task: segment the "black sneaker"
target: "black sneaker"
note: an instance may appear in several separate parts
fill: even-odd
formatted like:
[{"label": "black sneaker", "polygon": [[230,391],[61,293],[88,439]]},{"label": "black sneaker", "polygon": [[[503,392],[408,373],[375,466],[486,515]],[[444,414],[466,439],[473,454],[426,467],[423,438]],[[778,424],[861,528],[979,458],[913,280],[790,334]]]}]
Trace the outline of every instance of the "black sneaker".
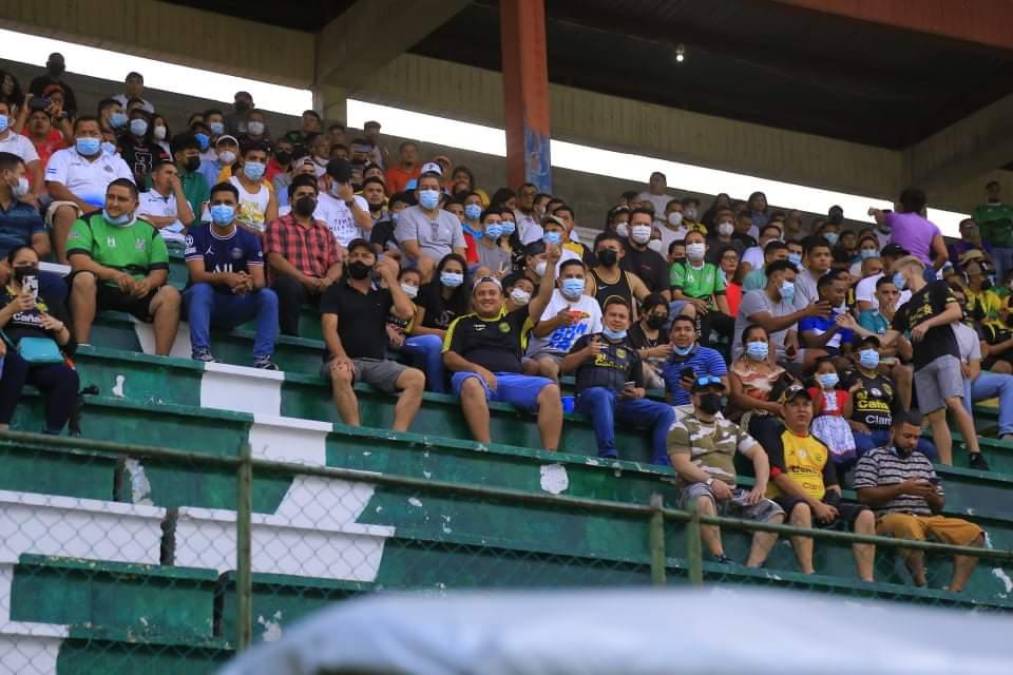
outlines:
[{"label": "black sneaker", "polygon": [[733,561],[727,555],[723,554],[719,556],[713,556],[714,562],[722,564],[733,564]]},{"label": "black sneaker", "polygon": [[193,350],[191,357],[194,360],[206,363],[215,363],[216,361],[213,356],[210,350]]},{"label": "black sneaker", "polygon": [[978,452],[970,455],[969,460],[969,464],[970,468],[982,471],[989,471],[990,468],[982,453]]},{"label": "black sneaker", "polygon": [[255,360],[252,364],[254,368],[273,371],[277,371],[281,369],[268,357],[263,357]]}]

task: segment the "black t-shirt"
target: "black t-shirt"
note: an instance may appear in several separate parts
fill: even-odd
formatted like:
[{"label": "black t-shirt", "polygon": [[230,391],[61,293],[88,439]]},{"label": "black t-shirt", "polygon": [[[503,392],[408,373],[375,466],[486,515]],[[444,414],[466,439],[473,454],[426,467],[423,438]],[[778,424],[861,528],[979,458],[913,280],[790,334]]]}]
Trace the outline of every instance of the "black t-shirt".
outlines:
[{"label": "black t-shirt", "polygon": [[653,348],[659,345],[668,344],[669,340],[667,335],[664,330],[659,330],[658,335],[656,339],[651,339],[646,335],[639,321],[628,330],[628,338],[632,346],[637,350]]},{"label": "black t-shirt", "polygon": [[601,307],[605,307],[605,302],[609,297],[616,296],[621,298],[626,302],[628,306],[633,306],[633,294],[627,271],[620,268],[618,280],[611,284],[605,281],[591,267],[590,272],[594,279],[596,287],[595,298]]},{"label": "black t-shirt", "polygon": [[394,222],[389,217],[382,218],[375,223],[371,231],[369,240],[371,244],[379,246],[381,251],[398,248],[397,241],[394,236],[395,226]]},{"label": "black t-shirt", "polygon": [[[345,351],[349,358],[363,358],[384,359],[387,340],[385,328],[388,316],[393,305],[391,293],[386,289],[372,289],[367,293],[363,294],[348,285],[347,280],[342,279],[329,287],[323,295],[320,306],[321,314],[336,314],[338,318],[338,335]],[[325,352],[324,359],[332,357]]]},{"label": "black t-shirt", "polygon": [[491,319],[483,319],[476,314],[467,314],[452,322],[445,337],[445,345],[449,345],[448,350],[454,352],[469,361],[481,366],[494,373],[498,372],[521,373],[521,358],[527,342],[527,336],[534,323],[530,320],[528,307],[523,307],[509,313],[504,309],[498,317]]},{"label": "black t-shirt", "polygon": [[[575,389],[578,394],[589,387],[604,387],[616,392],[621,391],[626,381],[634,381],[637,387],[644,386],[640,359],[628,336],[621,341],[613,343],[600,334],[596,334],[601,342],[603,349],[593,360],[586,361],[577,369]],[[570,353],[579,351],[587,346],[592,336],[584,335],[575,342]]]},{"label": "black t-shirt", "polygon": [[454,319],[467,313],[468,299],[463,287],[456,289],[457,293],[448,302],[442,298],[442,286],[439,281],[434,281],[421,287],[419,294],[415,300],[415,304],[425,309],[422,325],[423,327],[446,330]]},{"label": "black t-shirt", "polygon": [[[911,330],[924,321],[945,311],[947,304],[957,300],[944,281],[929,283],[917,293],[912,294],[911,299],[896,311],[892,324],[893,329],[909,335]],[[920,342],[914,343],[913,364],[916,371],[943,356],[950,355],[959,359],[959,350],[955,335],[950,325],[931,327]]]},{"label": "black t-shirt", "polygon": [[137,140],[129,134],[125,134],[120,138],[119,143],[122,158],[134,175],[135,183],[141,188],[148,184],[147,178],[151,175],[155,161],[168,160],[168,156],[161,147],[153,143],[149,145]]},{"label": "black t-shirt", "polygon": [[660,293],[669,289],[669,280],[668,265],[662,256],[650,248],[640,251],[627,244],[626,256],[621,261],[621,268],[636,274],[641,278],[648,289],[652,292]]},{"label": "black t-shirt", "polygon": [[[65,324],[70,330],[70,319],[62,301],[46,297],[40,293],[35,309],[26,311],[16,311],[4,327],[3,331],[12,344],[17,345],[23,337],[42,337],[55,339],[55,334],[41,327],[42,312],[47,313]],[[6,306],[14,300],[15,294],[12,287],[7,286],[0,291],[0,306]],[[76,349],[76,343],[72,336],[70,341],[60,348],[65,354],[72,355]]]},{"label": "black t-shirt", "polygon": [[871,430],[887,430],[892,424],[894,412],[899,409],[899,401],[895,387],[891,379],[885,375],[879,374],[869,378],[856,369],[850,378],[845,378],[844,387],[849,390],[857,383],[861,386],[851,393],[853,409],[851,420],[863,423]]}]

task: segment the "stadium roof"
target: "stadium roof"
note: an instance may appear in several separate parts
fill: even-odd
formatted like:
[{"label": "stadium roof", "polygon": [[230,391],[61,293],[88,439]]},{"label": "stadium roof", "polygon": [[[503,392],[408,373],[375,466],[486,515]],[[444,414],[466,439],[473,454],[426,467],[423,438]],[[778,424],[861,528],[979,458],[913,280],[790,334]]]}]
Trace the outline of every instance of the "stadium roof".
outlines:
[{"label": "stadium roof", "polygon": [[[555,83],[718,116],[895,149],[908,147],[1013,91],[1013,51],[809,10],[770,0],[653,0],[546,0],[549,77]],[[495,70],[501,70],[499,11],[497,0],[476,0],[409,50],[414,53]],[[176,0],[180,4],[313,33],[353,5],[354,0],[306,0],[295,5],[268,0]],[[685,45],[686,61],[675,62],[675,47]]]}]

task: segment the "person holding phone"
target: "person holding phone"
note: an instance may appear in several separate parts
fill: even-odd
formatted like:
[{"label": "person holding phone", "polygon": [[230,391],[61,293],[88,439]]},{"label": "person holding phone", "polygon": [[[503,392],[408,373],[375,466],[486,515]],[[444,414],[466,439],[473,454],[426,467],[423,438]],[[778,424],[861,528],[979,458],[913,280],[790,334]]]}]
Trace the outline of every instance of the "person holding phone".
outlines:
[{"label": "person holding phone", "polygon": [[666,442],[667,434],[675,419],[673,407],[663,403],[646,399],[641,358],[629,339],[627,333],[631,318],[631,308],[619,297],[606,299],[602,330],[578,338],[561,362],[561,371],[565,373],[576,372],[576,410],[588,416],[594,427],[599,457],[617,459],[619,455],[615,442],[615,421],[634,427],[650,429],[652,438],[652,463],[668,464]]},{"label": "person holding phone", "polygon": [[45,402],[45,424],[43,433],[59,435],[68,421],[75,405],[79,386],[78,374],[65,360],[75,353],[76,343],[65,322],[69,320],[61,299],[39,294],[39,256],[31,246],[20,246],[10,251],[3,264],[10,270],[10,281],[0,294],[0,329],[3,335],[0,345],[3,367],[0,379],[0,430],[7,429],[25,384],[33,385],[42,392]]}]

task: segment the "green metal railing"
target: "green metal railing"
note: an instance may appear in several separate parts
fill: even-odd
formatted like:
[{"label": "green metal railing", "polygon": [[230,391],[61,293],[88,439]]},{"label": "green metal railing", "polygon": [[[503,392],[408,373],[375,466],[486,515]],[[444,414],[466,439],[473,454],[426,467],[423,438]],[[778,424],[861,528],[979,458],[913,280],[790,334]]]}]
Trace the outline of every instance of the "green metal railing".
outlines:
[{"label": "green metal railing", "polygon": [[236,473],[236,604],[238,617],[233,643],[237,649],[246,649],[253,640],[253,599],[251,525],[253,506],[253,478],[259,475],[311,476],[395,488],[451,497],[471,498],[529,506],[548,507],[591,514],[609,514],[645,519],[649,540],[644,542],[644,551],[649,562],[651,583],[661,586],[666,585],[669,563],[664,529],[669,522],[684,525],[686,555],[684,561],[688,582],[698,585],[704,583],[704,558],[700,535],[701,526],[709,525],[748,532],[765,531],[784,536],[804,536],[819,540],[851,544],[869,544],[888,549],[918,550],[933,554],[973,556],[1003,565],[1013,563],[1013,551],[958,546],[922,541],[914,541],[820,529],[807,529],[702,514],[695,510],[681,510],[664,507],[662,494],[653,494],[648,504],[626,503],[494,487],[456,483],[337,467],[312,465],[254,458],[249,445],[244,443],[233,456],[217,456],[142,445],[129,445],[79,438],[55,437],[13,432],[0,433],[0,449],[80,456],[100,454],[124,458],[155,460],[200,468],[229,469]]}]

